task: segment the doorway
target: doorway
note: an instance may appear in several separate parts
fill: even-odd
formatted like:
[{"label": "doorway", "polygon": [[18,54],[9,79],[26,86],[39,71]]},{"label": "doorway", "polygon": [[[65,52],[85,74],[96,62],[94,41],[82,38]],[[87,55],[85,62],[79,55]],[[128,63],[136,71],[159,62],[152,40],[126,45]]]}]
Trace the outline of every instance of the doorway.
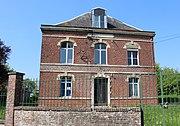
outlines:
[{"label": "doorway", "polygon": [[108,104],[108,78],[100,77],[98,77],[94,79],[94,105],[97,106],[107,106]]}]

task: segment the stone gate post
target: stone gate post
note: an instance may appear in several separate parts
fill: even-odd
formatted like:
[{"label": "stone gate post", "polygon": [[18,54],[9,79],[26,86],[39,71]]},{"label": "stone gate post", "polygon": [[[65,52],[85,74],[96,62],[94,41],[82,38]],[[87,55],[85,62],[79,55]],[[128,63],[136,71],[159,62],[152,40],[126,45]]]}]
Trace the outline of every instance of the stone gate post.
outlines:
[{"label": "stone gate post", "polygon": [[6,108],[5,121],[5,125],[8,126],[13,126],[14,116],[14,106],[18,106],[20,103],[22,99],[21,97],[22,95],[21,96],[22,90],[22,84],[24,73],[15,72],[12,72],[8,73],[9,77],[8,82],[7,93]]}]

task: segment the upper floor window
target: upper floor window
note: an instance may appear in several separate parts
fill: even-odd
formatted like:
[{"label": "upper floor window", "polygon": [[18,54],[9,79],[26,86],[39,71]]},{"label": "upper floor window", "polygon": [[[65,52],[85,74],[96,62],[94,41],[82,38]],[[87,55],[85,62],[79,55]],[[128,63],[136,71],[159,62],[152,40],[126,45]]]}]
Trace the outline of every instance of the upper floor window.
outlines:
[{"label": "upper floor window", "polygon": [[129,96],[132,97],[137,97],[138,95],[138,91],[139,90],[138,86],[139,88],[138,83],[138,78],[129,78]]},{"label": "upper floor window", "polygon": [[95,8],[97,9],[92,10],[92,27],[101,28],[107,28],[107,21],[106,10],[99,8]]},{"label": "upper floor window", "polygon": [[60,80],[60,97],[63,97],[72,96],[72,81],[71,77],[68,77],[64,76],[66,77],[61,77]]},{"label": "upper floor window", "polygon": [[107,58],[107,49],[106,44],[102,43],[97,43],[96,45],[95,43],[94,56],[94,63],[97,64],[106,64]]},{"label": "upper floor window", "polygon": [[127,59],[128,65],[133,66],[138,66],[139,64],[139,50],[141,49],[140,45],[136,42],[132,41],[128,42],[124,45],[124,47],[122,48],[127,49]]},{"label": "upper floor window", "polygon": [[73,63],[73,58],[74,54],[72,53],[74,53],[74,49],[73,44],[74,43],[70,42],[66,41],[68,42],[63,42],[61,43],[60,54],[60,63]]},{"label": "upper floor window", "polygon": [[128,65],[138,65],[139,64],[138,61],[138,51],[132,51],[128,50],[127,52],[128,58]]}]

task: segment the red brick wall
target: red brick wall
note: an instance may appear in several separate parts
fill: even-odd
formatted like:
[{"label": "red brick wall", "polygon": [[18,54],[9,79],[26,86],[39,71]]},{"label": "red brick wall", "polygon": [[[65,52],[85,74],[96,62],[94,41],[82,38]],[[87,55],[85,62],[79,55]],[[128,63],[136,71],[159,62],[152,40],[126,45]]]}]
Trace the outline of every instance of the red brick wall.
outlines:
[{"label": "red brick wall", "polygon": [[[130,72],[155,72],[155,67],[153,44],[152,42],[142,42],[151,40],[150,37],[141,36],[119,35],[114,35],[114,41],[108,40],[102,40],[109,44],[110,48],[107,48],[107,61],[108,65],[124,65],[124,67],[120,67],[92,66],[91,65],[83,66],[68,65],[64,66],[60,65],[54,66],[45,66],[41,65],[41,70],[52,71],[63,71],[61,72],[50,72],[40,71],[40,78],[41,79],[40,86],[40,97],[59,97],[61,100],[55,99],[50,100],[44,99],[39,99],[39,103],[43,105],[56,104],[60,105],[75,104],[89,105],[90,107],[91,101],[91,80],[90,78],[98,73],[103,69],[105,73],[106,75],[110,76],[111,81],[110,85],[111,85],[110,93],[111,100],[110,102],[112,106],[116,106],[123,103],[123,105],[128,104],[139,104],[140,100],[140,96],[136,98],[132,98],[128,97],[129,93],[129,86],[127,80],[127,74],[123,75],[119,74],[111,74],[111,72],[128,72],[131,76]],[[64,37],[50,37],[45,35],[76,36],[86,37],[88,33],[82,32],[76,32],[54,31],[43,31],[42,44],[41,63],[60,63],[60,48],[57,44],[61,41],[67,39]],[[89,63],[94,65],[94,48],[90,46],[92,46],[93,41],[86,38],[73,38],[69,37],[70,41],[76,42],[77,46],[74,46],[74,64],[85,64]],[[154,75],[142,75],[142,96],[147,99],[144,99],[144,102],[149,103],[157,103],[157,99],[154,97],[157,97],[156,78]],[[75,80],[72,83],[72,96],[79,99],[69,99],[65,100],[60,98],[60,85],[59,81],[57,78],[59,74],[64,74],[63,70],[66,71],[70,74],[74,75]],[[131,41],[123,40],[122,39],[136,40],[135,42],[139,44],[141,49],[139,49],[139,61],[140,67],[126,67],[127,63],[127,49],[123,48],[126,43]],[[73,71],[83,71],[78,73],[68,72]],[[87,72],[92,70],[96,72],[90,73]],[[85,79],[86,76],[90,79]],[[87,99],[82,100],[83,97]],[[122,40],[116,40],[120,38]],[[109,74],[106,73],[107,71]],[[140,86],[139,91],[140,93]]]},{"label": "red brick wall", "polygon": [[[60,42],[60,41],[66,39],[64,38],[57,38],[53,37],[43,36],[42,41],[41,63],[59,63],[60,61],[60,47],[56,45]],[[78,45],[74,47],[74,63],[77,64],[84,64],[88,63],[85,61],[89,60],[92,65],[94,62],[94,48],[92,47],[91,46],[93,42],[91,40],[83,38],[70,38],[70,42],[72,40],[76,42],[77,44]],[[118,40],[110,41],[112,40],[106,40],[106,42],[111,46],[107,50],[108,65],[127,65],[127,50],[123,48],[124,46],[128,41]],[[146,37],[147,38],[143,37],[139,36],[140,37],[134,36],[116,36],[113,38],[118,39],[131,39],[135,40],[137,39],[136,43],[140,44],[141,49],[139,50],[140,64],[142,66],[154,66],[154,56],[153,43],[149,42],[145,42],[139,41],[138,43],[138,40],[150,40],[150,38]],[[58,35],[64,36],[62,35],[79,36],[85,37],[88,35],[84,33],[79,34],[81,33],[72,32],[72,34],[65,32],[51,32],[48,34],[46,32],[42,34],[45,35]],[[82,58],[83,55],[85,59],[83,61]]]}]

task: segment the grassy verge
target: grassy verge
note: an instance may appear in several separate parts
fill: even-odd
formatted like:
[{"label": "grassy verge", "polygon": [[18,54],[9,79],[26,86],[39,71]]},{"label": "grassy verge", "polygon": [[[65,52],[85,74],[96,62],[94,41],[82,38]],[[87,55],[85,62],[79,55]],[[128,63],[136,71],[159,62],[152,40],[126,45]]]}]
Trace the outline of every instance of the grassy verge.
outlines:
[{"label": "grassy verge", "polygon": [[4,120],[5,118],[5,107],[1,106],[0,107],[0,120]]},{"label": "grassy verge", "polygon": [[144,113],[144,122],[145,126],[150,126],[163,125],[165,123],[166,126],[180,126],[180,105],[176,104],[178,105],[168,105],[168,108],[166,109],[163,108],[159,105],[147,105],[143,107]]}]

